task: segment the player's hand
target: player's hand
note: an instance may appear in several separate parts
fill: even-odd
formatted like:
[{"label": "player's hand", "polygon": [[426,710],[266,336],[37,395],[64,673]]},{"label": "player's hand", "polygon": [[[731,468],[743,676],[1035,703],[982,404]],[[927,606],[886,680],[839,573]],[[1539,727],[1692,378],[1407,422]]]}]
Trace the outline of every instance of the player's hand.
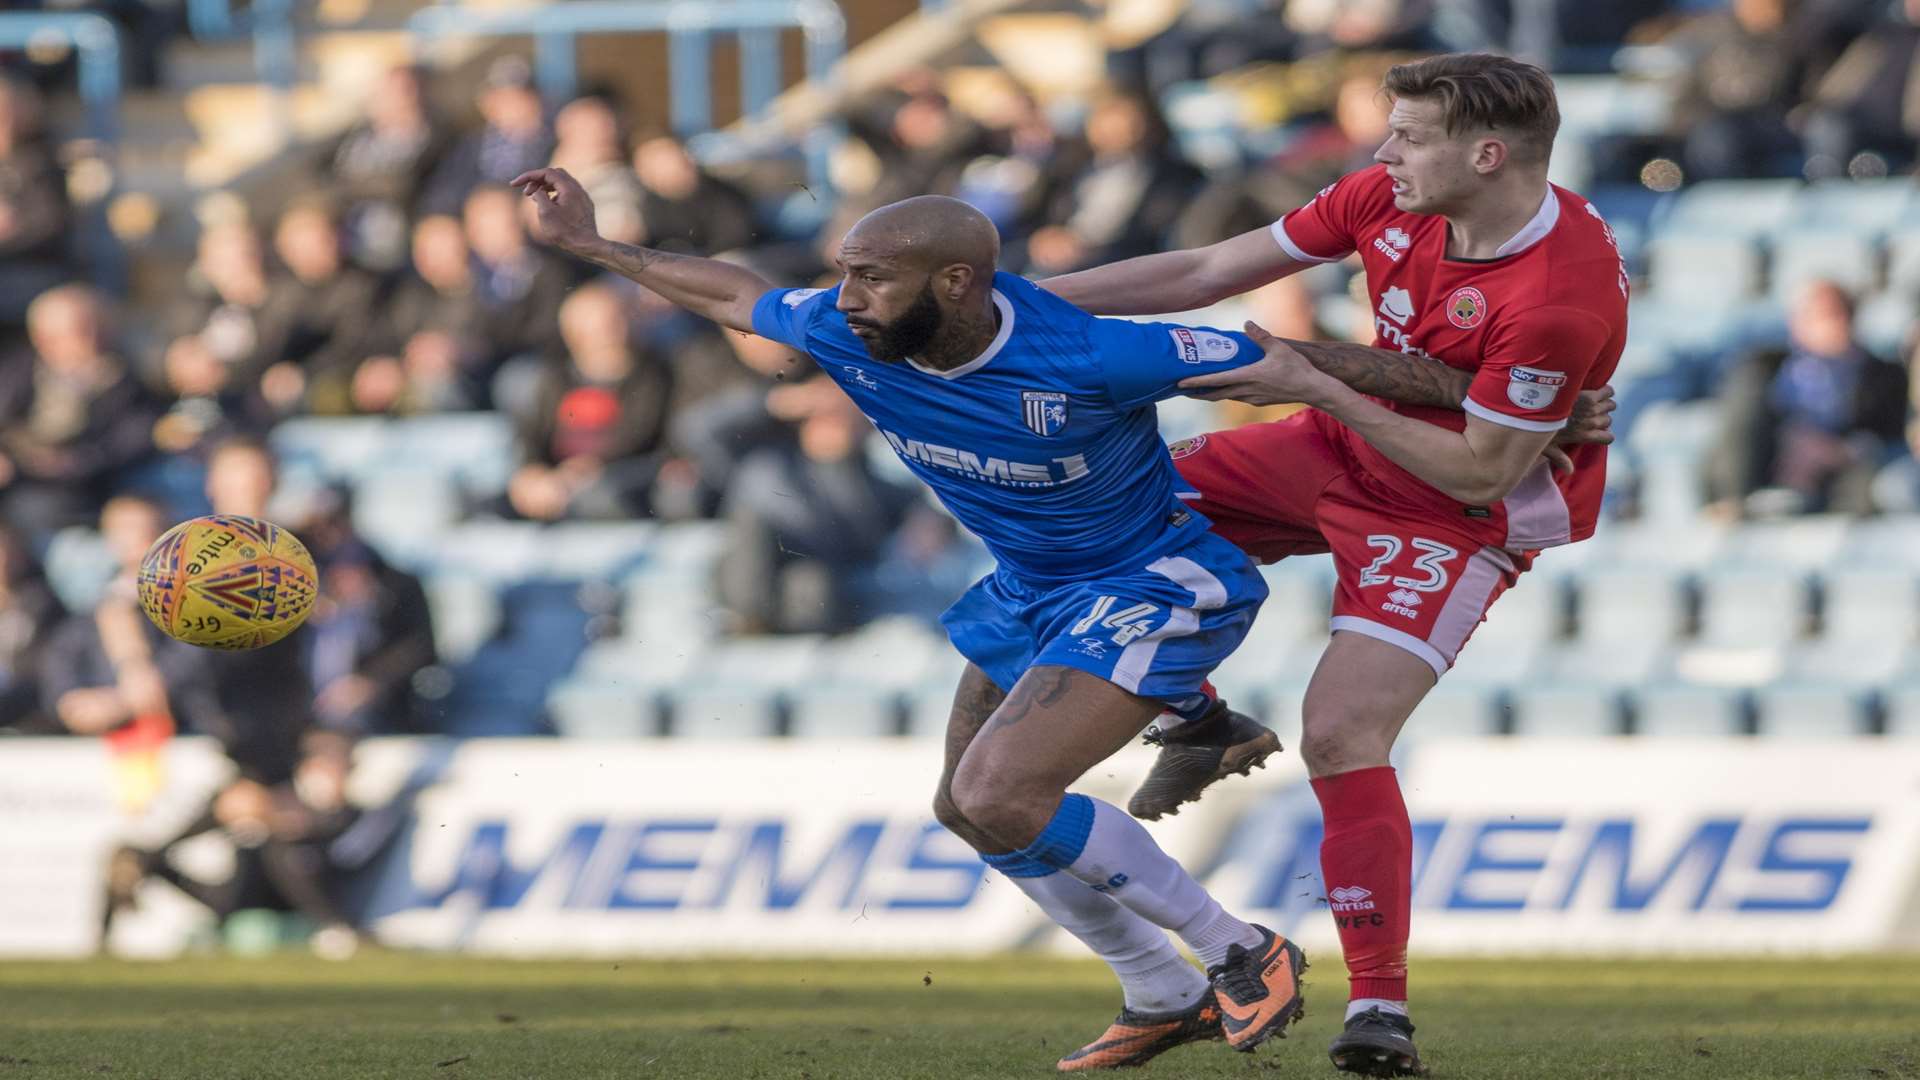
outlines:
[{"label": "player's hand", "polygon": [[534,169],[517,177],[510,183],[525,195],[533,199],[537,210],[536,238],[564,251],[574,252],[599,239],[592,200],[581,185],[563,168]]},{"label": "player's hand", "polygon": [[[1617,408],[1614,389],[1610,384],[1595,390],[1583,390],[1577,396],[1568,422],[1554,441],[1555,445],[1611,444],[1614,440],[1612,429],[1612,415]],[[1567,471],[1571,471],[1570,462]]]},{"label": "player's hand", "polygon": [[1245,331],[1265,352],[1264,358],[1249,365],[1193,377],[1178,384],[1188,395],[1206,400],[1235,400],[1257,405],[1301,403],[1316,404],[1330,383],[1339,384],[1317,369],[1304,355],[1249,320],[1244,326]]}]

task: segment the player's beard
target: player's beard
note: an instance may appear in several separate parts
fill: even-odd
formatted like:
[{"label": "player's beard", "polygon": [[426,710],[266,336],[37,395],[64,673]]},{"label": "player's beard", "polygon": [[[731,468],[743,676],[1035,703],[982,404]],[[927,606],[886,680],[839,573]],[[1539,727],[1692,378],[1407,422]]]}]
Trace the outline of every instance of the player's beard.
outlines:
[{"label": "player's beard", "polygon": [[942,325],[943,317],[929,280],[910,306],[901,316],[889,323],[877,324],[878,336],[862,340],[869,353],[875,360],[891,363],[922,354],[938,333]]}]

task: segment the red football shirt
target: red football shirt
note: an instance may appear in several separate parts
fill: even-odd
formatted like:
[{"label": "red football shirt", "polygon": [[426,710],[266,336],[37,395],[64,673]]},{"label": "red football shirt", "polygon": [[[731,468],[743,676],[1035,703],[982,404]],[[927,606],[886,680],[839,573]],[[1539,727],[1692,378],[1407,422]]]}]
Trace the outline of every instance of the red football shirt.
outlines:
[{"label": "red football shirt", "polygon": [[[1456,431],[1464,429],[1467,415],[1533,432],[1556,431],[1566,423],[1579,390],[1601,388],[1613,374],[1626,339],[1628,279],[1610,229],[1585,199],[1552,185],[1537,214],[1488,261],[1446,257],[1449,224],[1441,217],[1398,211],[1384,165],[1344,177],[1271,226],[1272,235],[1291,258],[1304,262],[1332,262],[1358,251],[1364,264],[1379,347],[1430,357],[1475,374],[1463,412],[1385,402],[1398,412]],[[1352,466],[1386,500],[1436,515],[1497,546],[1524,551],[1582,540],[1593,533],[1604,487],[1606,447],[1586,444],[1572,451],[1575,473],[1559,478],[1542,462],[1499,507],[1465,507],[1400,467],[1343,426],[1333,425]]]}]

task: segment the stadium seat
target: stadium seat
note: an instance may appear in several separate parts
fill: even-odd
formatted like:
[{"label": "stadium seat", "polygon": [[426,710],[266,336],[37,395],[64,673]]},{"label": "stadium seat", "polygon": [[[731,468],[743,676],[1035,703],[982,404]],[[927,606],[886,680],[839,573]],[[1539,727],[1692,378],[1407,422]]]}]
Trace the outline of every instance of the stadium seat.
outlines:
[{"label": "stadium seat", "polygon": [[1709,736],[1742,734],[1747,731],[1746,705],[1742,691],[1731,687],[1681,683],[1670,683],[1634,688],[1629,693],[1633,730],[1636,734],[1655,736]]},{"label": "stadium seat", "polygon": [[579,676],[626,682],[638,687],[661,691],[690,680],[706,661],[709,651],[705,640],[696,638],[663,638],[651,644],[623,637],[594,641],[581,652],[574,670]]},{"label": "stadium seat", "polygon": [[1597,569],[1581,576],[1575,583],[1576,613],[1574,641],[1597,650],[1640,642],[1669,642],[1679,637],[1686,625],[1688,601],[1683,581],[1676,571],[1657,567],[1618,567]]},{"label": "stadium seat", "polygon": [[1788,180],[1725,180],[1702,182],[1679,192],[1656,213],[1652,223],[1657,233],[1695,232],[1728,236],[1756,237],[1780,231],[1793,220],[1793,207],[1803,187],[1799,182]]},{"label": "stadium seat", "polygon": [[574,677],[557,682],[548,692],[547,711],[556,731],[565,737],[623,739],[660,735],[662,716],[654,694],[631,684]]},{"label": "stadium seat", "polygon": [[1696,308],[1733,308],[1758,295],[1762,265],[1759,252],[1751,240],[1739,235],[1657,232],[1648,244],[1651,297],[1662,304],[1691,305]]},{"label": "stadium seat", "polygon": [[1700,575],[1697,582],[1701,602],[1699,632],[1700,643],[1713,646],[1750,647],[1782,646],[1807,637],[1811,607],[1811,584],[1801,571],[1786,565],[1721,567]]},{"label": "stadium seat", "polygon": [[1413,712],[1404,730],[1405,736],[1414,739],[1498,734],[1501,729],[1501,713],[1498,693],[1482,685],[1445,679],[1439,682]]},{"label": "stadium seat", "polygon": [[952,651],[942,636],[912,618],[897,617],[877,620],[852,633],[825,642],[818,663],[816,681],[826,685],[905,691],[925,681],[936,671],[939,655]]},{"label": "stadium seat", "polygon": [[269,439],[271,447],[284,463],[312,465],[330,480],[353,479],[369,474],[392,460],[387,455],[387,428],[391,421],[378,417],[315,417],[285,419],[274,427]]},{"label": "stadium seat", "polygon": [[1669,86],[1658,81],[1624,79],[1615,75],[1559,75],[1554,76],[1555,92],[1562,120],[1562,139],[1587,139],[1598,135],[1632,134],[1652,135],[1664,132],[1668,126],[1674,100],[1674,90]]},{"label": "stadium seat", "polygon": [[500,412],[472,412],[422,415],[395,422],[389,427],[386,453],[389,459],[427,467],[458,478],[468,491],[485,496],[503,493],[517,460],[516,437],[511,419]]},{"label": "stadium seat", "polygon": [[1661,342],[1630,340],[1624,348],[1618,365],[1610,381],[1617,389],[1634,380],[1662,375],[1672,370],[1674,363],[1672,352]]},{"label": "stadium seat", "polygon": [[936,739],[944,738],[955,696],[957,681],[943,685],[933,682],[925,683],[909,692],[904,699],[906,714],[906,734],[913,738]]},{"label": "stadium seat", "polygon": [[1867,298],[1858,305],[1855,322],[1855,333],[1861,344],[1874,353],[1887,358],[1898,358],[1905,349],[1909,333],[1920,316],[1920,308],[1909,293],[1888,291]]},{"label": "stadium seat", "polygon": [[1557,682],[1545,683],[1537,681],[1513,687],[1509,692],[1515,736],[1608,736],[1622,734],[1625,728],[1625,712],[1618,690],[1608,686]]},{"label": "stadium seat", "polygon": [[1811,572],[1834,563],[1847,543],[1851,520],[1842,515],[1816,515],[1784,520],[1748,523],[1726,532],[1727,544],[1713,559],[1718,565],[1787,565],[1802,572]]},{"label": "stadium seat", "polygon": [[1528,572],[1521,575],[1518,582],[1495,600],[1484,622],[1475,629],[1462,656],[1479,651],[1510,651],[1513,647],[1536,646],[1565,638],[1568,627],[1568,598],[1565,579]]},{"label": "stadium seat", "polygon": [[117,572],[116,560],[100,533],[79,525],[60,530],[52,538],[43,559],[44,573],[49,587],[66,610],[74,612],[91,611],[97,604],[107,584]]},{"label": "stadium seat", "polygon": [[1888,236],[1887,246],[1886,292],[1906,296],[1912,296],[1920,292],[1920,230],[1909,228],[1896,231]]},{"label": "stadium seat", "polygon": [[436,650],[441,662],[457,665],[468,661],[480,647],[500,631],[502,616],[498,593],[492,584],[479,579],[460,575],[436,575],[422,581],[432,618]]},{"label": "stadium seat", "polygon": [[1743,331],[1741,307],[1704,307],[1691,303],[1684,297],[1661,293],[1657,298],[1636,294],[1629,303],[1629,340],[1635,344],[1685,352],[1716,353],[1737,343]]},{"label": "stadium seat", "polygon": [[680,738],[756,738],[777,734],[779,711],[776,691],[769,686],[725,683],[706,687],[681,687],[669,692],[671,734]]},{"label": "stadium seat", "polygon": [[1862,522],[1854,526],[1847,537],[1842,560],[1852,566],[1899,567],[1920,570],[1920,518],[1908,516],[1893,516]]},{"label": "stadium seat", "polygon": [[1822,638],[1828,641],[1846,643],[1888,642],[1901,647],[1913,643],[1920,634],[1920,576],[1902,567],[1853,566],[1825,573],[1822,578]]},{"label": "stadium seat", "polygon": [[1884,733],[1890,737],[1898,737],[1920,739],[1920,682],[1907,682],[1886,687],[1882,691],[1880,697],[1884,718]]},{"label": "stadium seat", "polygon": [[787,699],[790,733],[796,737],[819,738],[862,738],[891,736],[899,733],[901,724],[901,695],[871,687],[829,685],[808,687],[804,684],[788,690]]},{"label": "stadium seat", "polygon": [[464,573],[488,580],[504,582],[525,580],[538,575],[534,568],[544,566],[540,545],[544,526],[530,522],[476,521],[460,525],[444,533],[428,566],[437,571]]},{"label": "stadium seat", "polygon": [[1890,178],[1875,181],[1828,180],[1812,183],[1795,195],[1790,208],[1791,228],[1838,234],[1882,235],[1893,230],[1917,207],[1913,183],[1908,178]]},{"label": "stadium seat", "polygon": [[642,522],[560,522],[547,527],[539,542],[547,576],[563,580],[613,580],[622,577],[645,560],[648,551],[659,531],[655,524]]},{"label": "stadium seat", "polygon": [[452,480],[445,474],[409,464],[368,473],[357,482],[352,502],[353,524],[357,532],[391,561],[407,567],[420,567],[432,561],[441,549],[441,539],[461,516],[461,500]]},{"label": "stadium seat", "polygon": [[1866,236],[1830,231],[1796,231],[1774,237],[1772,242],[1771,295],[1776,303],[1791,304],[1809,280],[1824,279],[1838,283],[1856,296],[1871,291],[1878,275],[1879,258],[1875,242]]},{"label": "stadium seat", "polygon": [[1783,682],[1759,687],[1754,694],[1756,732],[1760,735],[1821,738],[1868,733],[1872,729],[1869,695],[1859,687],[1832,684]]}]

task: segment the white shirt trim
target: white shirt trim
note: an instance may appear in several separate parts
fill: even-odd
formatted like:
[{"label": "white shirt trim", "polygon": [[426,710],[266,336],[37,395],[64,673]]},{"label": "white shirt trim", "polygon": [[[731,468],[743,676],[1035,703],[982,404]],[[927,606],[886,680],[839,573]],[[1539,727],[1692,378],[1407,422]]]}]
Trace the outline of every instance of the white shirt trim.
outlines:
[{"label": "white shirt trim", "polygon": [[1553,187],[1549,185],[1545,199],[1533,218],[1518,232],[1495,251],[1494,258],[1500,258],[1525,250],[1546,237],[1556,224],[1560,213],[1560,202]]},{"label": "white shirt trim", "polygon": [[1462,409],[1469,415],[1494,423],[1516,429],[1539,433],[1560,431],[1570,422],[1570,418],[1554,421],[1534,421],[1512,416],[1487,407],[1467,397],[1462,403]]},{"label": "white shirt trim", "polygon": [[924,366],[916,358],[908,357],[907,362],[918,371],[950,380],[969,374],[986,365],[1003,349],[1013,332],[1015,316],[1012,304],[997,288],[992,293],[992,299],[1001,316],[999,331],[986,349],[972,360],[953,369],[943,370]]},{"label": "white shirt trim", "polygon": [[1323,257],[1307,254],[1293,241],[1284,228],[1284,219],[1277,219],[1270,225],[1270,233],[1281,248],[1294,261],[1315,264],[1336,262],[1346,257],[1344,254],[1330,257]]}]

